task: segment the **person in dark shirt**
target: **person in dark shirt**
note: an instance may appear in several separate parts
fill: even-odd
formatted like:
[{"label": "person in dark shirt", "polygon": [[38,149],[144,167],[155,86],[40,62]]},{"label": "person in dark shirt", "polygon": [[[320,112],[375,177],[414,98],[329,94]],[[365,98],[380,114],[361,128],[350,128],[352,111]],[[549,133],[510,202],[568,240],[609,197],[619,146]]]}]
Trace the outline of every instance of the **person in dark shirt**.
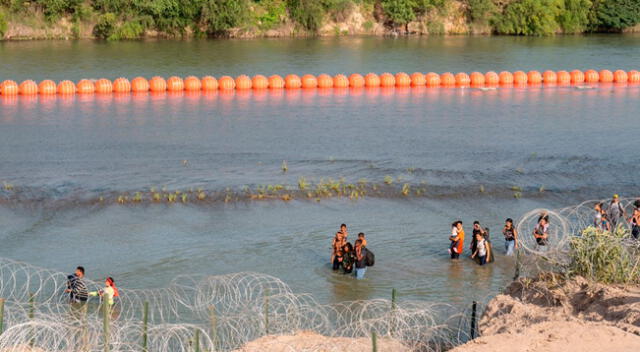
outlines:
[{"label": "person in dark shirt", "polygon": [[366,263],[366,257],[367,249],[362,246],[362,240],[358,239],[355,243],[355,263],[356,279],[363,279],[367,268]]},{"label": "person in dark shirt", "polygon": [[87,301],[88,297],[88,292],[87,287],[84,281],[85,272],[84,267],[78,266],[76,269],[74,274],[68,276],[67,288],[64,292],[69,293],[70,299],[70,303],[83,303]]},{"label": "person in dark shirt", "polygon": [[353,272],[355,261],[356,260],[354,252],[353,247],[348,241],[343,248],[343,259],[342,263],[344,274],[349,274]]}]

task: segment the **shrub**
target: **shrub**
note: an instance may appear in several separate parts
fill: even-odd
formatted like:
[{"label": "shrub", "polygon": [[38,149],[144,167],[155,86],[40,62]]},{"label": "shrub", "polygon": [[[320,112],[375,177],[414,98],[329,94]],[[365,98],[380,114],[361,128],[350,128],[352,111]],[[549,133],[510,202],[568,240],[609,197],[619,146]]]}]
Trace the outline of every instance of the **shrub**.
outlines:
[{"label": "shrub", "polygon": [[0,10],[0,38],[1,40],[4,36],[7,30],[8,24],[7,25],[7,20],[4,12]]},{"label": "shrub", "polygon": [[123,40],[138,39],[143,35],[146,28],[143,22],[137,20],[133,21],[125,21],[122,25],[118,26],[112,34],[107,38],[110,40]]},{"label": "shrub", "polygon": [[556,19],[562,12],[562,0],[519,0],[510,3],[506,6],[502,14],[495,17],[491,21],[497,32],[503,34],[528,35],[534,35],[538,36],[554,34],[559,27]]},{"label": "shrub", "polygon": [[54,21],[58,19],[63,15],[73,13],[76,7],[80,6],[82,4],[82,0],[37,0],[37,4],[41,6],[46,19],[49,21]]},{"label": "shrub", "polygon": [[589,24],[589,14],[592,4],[590,0],[564,0],[564,9],[558,17],[558,21],[560,25],[565,33],[579,33],[585,31]]},{"label": "shrub", "polygon": [[321,25],[323,19],[324,13],[322,5],[319,0],[287,0],[286,4],[290,17],[308,31],[316,32]]},{"label": "shrub", "polygon": [[286,15],[286,8],[284,0],[265,0],[258,2],[261,6],[263,11],[256,16],[256,19],[260,28],[265,29],[270,29],[275,27],[280,24],[282,20]]},{"label": "shrub", "polygon": [[594,11],[593,26],[598,29],[615,30],[620,31],[626,28],[634,26],[640,22],[640,0],[594,0]]},{"label": "shrub", "polygon": [[97,22],[93,29],[93,35],[98,38],[105,39],[110,38],[113,34],[116,28],[117,20],[116,15],[112,13],[105,13],[99,17]]},{"label": "shrub", "polygon": [[225,33],[230,29],[239,25],[246,19],[246,15],[248,11],[248,0],[206,0],[201,9],[200,15],[201,23],[207,28],[207,33],[215,35],[221,35]]},{"label": "shrub", "polygon": [[405,25],[414,20],[416,17],[414,10],[415,2],[411,0],[382,0],[381,2],[383,10],[389,22],[394,25]]},{"label": "shrub", "polygon": [[579,275],[595,281],[607,283],[640,283],[640,254],[637,247],[629,242],[631,238],[628,230],[620,227],[614,232],[604,232],[589,226],[582,232],[581,236],[572,238],[570,244],[570,263],[568,269],[568,275]]},{"label": "shrub", "polygon": [[479,23],[487,23],[489,19],[495,11],[496,7],[492,0],[468,0],[469,10],[469,17],[471,21]]}]

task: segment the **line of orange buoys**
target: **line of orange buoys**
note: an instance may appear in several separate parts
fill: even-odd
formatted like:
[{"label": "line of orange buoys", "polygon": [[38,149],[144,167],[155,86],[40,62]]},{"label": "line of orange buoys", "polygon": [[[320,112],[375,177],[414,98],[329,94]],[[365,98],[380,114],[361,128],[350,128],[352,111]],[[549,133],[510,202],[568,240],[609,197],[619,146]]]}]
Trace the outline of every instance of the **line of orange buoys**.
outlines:
[{"label": "line of orange buoys", "polygon": [[41,95],[106,94],[111,93],[201,91],[265,89],[292,89],[386,87],[445,87],[468,86],[473,87],[547,84],[552,85],[575,85],[587,83],[640,83],[640,72],[635,70],[628,71],[620,70],[613,71],[605,70],[598,71],[594,70],[552,71],[548,70],[543,72],[536,71],[494,72],[473,72],[469,74],[462,72],[455,74],[448,72],[440,74],[430,72],[425,74],[418,72],[410,74],[400,72],[395,74],[387,73],[378,74],[370,73],[363,75],[355,73],[348,76],[341,74],[333,76],[322,74],[316,76],[308,74],[301,76],[290,74],[284,77],[277,75],[268,76],[256,75],[252,77],[241,75],[234,78],[230,76],[222,76],[218,78],[207,76],[200,78],[191,75],[185,78],[174,76],[167,79],[157,76],[147,79],[143,77],[136,77],[131,80],[124,78],[118,78],[112,81],[104,78],[93,80],[84,79],[75,83],[69,80],[64,80],[57,83],[51,80],[44,80],[38,83],[32,80],[25,80],[19,84],[11,80],[6,80],[0,83],[0,95]]}]

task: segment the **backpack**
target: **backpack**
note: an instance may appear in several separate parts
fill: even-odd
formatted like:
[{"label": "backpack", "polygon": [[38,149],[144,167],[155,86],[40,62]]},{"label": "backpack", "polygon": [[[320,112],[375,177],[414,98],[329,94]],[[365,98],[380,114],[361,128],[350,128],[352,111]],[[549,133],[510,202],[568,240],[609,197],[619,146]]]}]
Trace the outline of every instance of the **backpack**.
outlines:
[{"label": "backpack", "polygon": [[375,262],[375,256],[373,252],[368,249],[366,249],[365,258],[365,265],[369,267],[370,266],[374,266]]}]

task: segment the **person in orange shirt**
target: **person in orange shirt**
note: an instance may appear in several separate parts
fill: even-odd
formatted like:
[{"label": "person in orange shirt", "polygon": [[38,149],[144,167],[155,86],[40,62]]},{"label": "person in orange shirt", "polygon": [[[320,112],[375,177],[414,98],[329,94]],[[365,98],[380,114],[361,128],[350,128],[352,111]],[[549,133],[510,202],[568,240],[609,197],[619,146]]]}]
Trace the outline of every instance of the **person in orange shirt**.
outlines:
[{"label": "person in orange shirt", "polygon": [[464,241],[465,235],[462,221],[459,220],[455,222],[457,231],[455,236],[452,234],[449,239],[454,242],[457,242],[456,250],[452,250],[451,253],[451,259],[459,259],[459,257],[463,250],[464,246]]}]

